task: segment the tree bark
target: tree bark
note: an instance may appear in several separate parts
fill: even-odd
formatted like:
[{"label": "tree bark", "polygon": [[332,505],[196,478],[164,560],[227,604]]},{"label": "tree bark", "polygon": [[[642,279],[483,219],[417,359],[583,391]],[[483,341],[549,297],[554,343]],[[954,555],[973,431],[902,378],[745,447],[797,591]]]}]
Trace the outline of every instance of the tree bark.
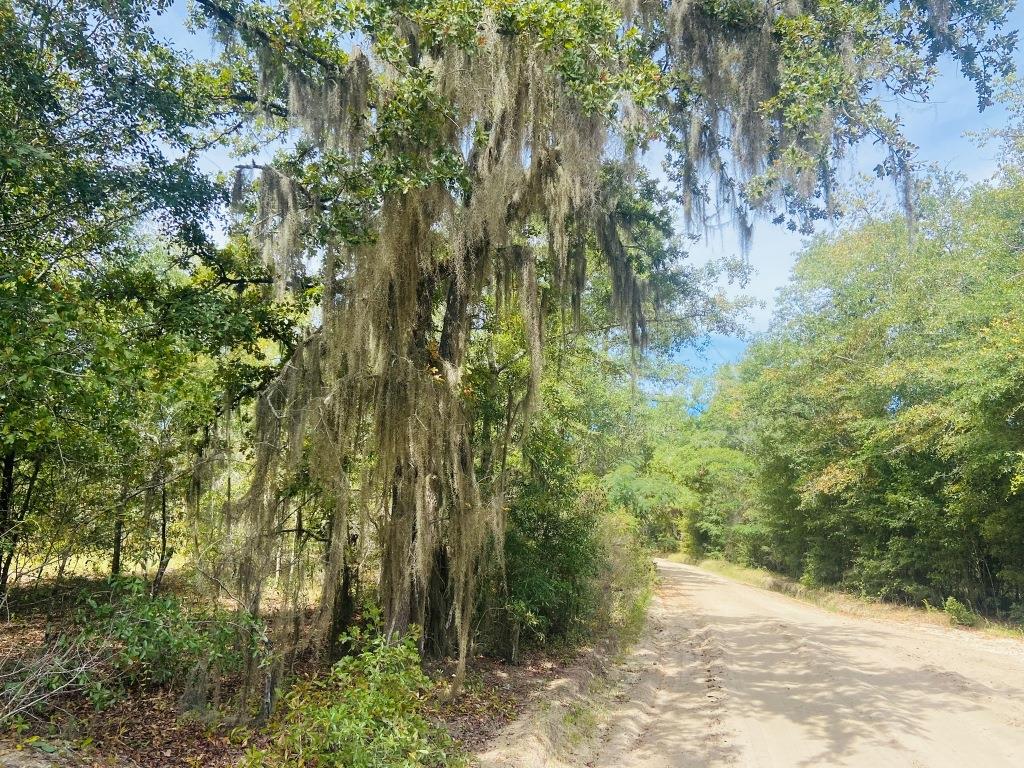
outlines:
[{"label": "tree bark", "polygon": [[426,602],[423,620],[423,648],[425,655],[435,658],[445,657],[451,655],[456,644],[450,620],[452,609],[452,594],[449,574],[450,570],[447,552],[443,547],[438,547],[434,553],[431,573],[427,589]]},{"label": "tree bark", "polygon": [[349,651],[348,644],[341,640],[342,634],[351,626],[355,616],[355,604],[354,587],[355,575],[354,570],[348,562],[347,557],[341,573],[341,585],[335,592],[332,608],[328,649],[329,658],[332,663],[342,658]]},{"label": "tree bark", "polygon": [[122,567],[121,559],[122,555],[123,529],[123,518],[120,513],[115,521],[112,556],[111,563],[111,575],[116,576],[120,575]]},{"label": "tree bark", "polygon": [[2,469],[0,469],[0,537],[6,540],[13,512],[14,485],[14,473],[16,462],[16,456],[13,448],[7,451],[3,458]]},{"label": "tree bark", "polygon": [[124,536],[124,526],[126,511],[128,491],[128,484],[126,480],[122,482],[121,497],[119,502],[115,520],[112,547],[111,570],[111,575],[116,576],[120,575],[122,568],[122,552]]},{"label": "tree bark", "polygon": [[158,568],[151,587],[151,596],[155,596],[160,589],[174,549],[168,546],[168,532],[169,516],[166,483],[162,481],[161,486],[161,547]]},{"label": "tree bark", "polygon": [[[3,562],[0,568],[0,591],[6,591],[9,580],[10,570],[14,558],[16,547],[20,538],[19,527],[26,518],[30,510],[34,491],[42,463],[42,459],[37,457],[33,462],[33,469],[27,485],[20,509],[16,514],[12,515],[14,485],[12,471],[11,484],[11,496],[7,509],[5,528],[3,537],[5,549],[3,553]],[[6,484],[6,475],[4,480]]]},{"label": "tree bark", "polygon": [[[14,493],[15,488],[14,473],[16,462],[16,455],[12,447],[5,453],[0,471],[0,555],[3,559],[3,565],[7,566],[10,560],[9,553],[13,553],[13,544],[11,543]],[[7,585],[6,578],[0,573],[0,590],[6,591]],[[5,574],[7,570],[5,566],[4,570]]]},{"label": "tree bark", "polygon": [[408,565],[414,544],[415,530],[415,516],[412,511],[414,502],[406,497],[407,480],[403,476],[402,467],[396,467],[391,493],[391,505],[390,518],[384,527],[381,563],[380,590],[385,631],[389,639],[400,637],[407,632],[412,616],[413,588],[411,570]]}]

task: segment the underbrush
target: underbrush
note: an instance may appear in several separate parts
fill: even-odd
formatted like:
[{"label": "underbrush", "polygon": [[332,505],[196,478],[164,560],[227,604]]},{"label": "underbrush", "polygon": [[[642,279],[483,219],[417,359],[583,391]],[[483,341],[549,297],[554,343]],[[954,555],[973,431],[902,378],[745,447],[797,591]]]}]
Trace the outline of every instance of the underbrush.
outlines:
[{"label": "underbrush", "polygon": [[37,647],[8,649],[0,662],[0,726],[18,718],[38,716],[67,696],[85,696],[95,709],[104,709],[133,690],[173,684],[180,688],[188,688],[191,700],[205,703],[209,688],[224,676],[240,673],[249,647],[262,635],[261,625],[219,608],[188,608],[175,596],[151,596],[146,582],[133,578],[108,579],[102,586],[81,591],[61,623],[49,626]]},{"label": "underbrush", "polygon": [[[604,490],[596,483],[582,479],[566,484],[555,494],[549,486],[534,494],[528,487],[511,510],[505,550],[505,570],[503,583],[508,585],[500,623],[484,636],[485,644],[515,662],[522,648],[572,648],[610,638],[630,642],[642,627],[653,580],[652,562],[635,519],[625,511],[612,507]],[[499,585],[494,590],[499,596],[504,588]]]},{"label": "underbrush", "polygon": [[954,597],[950,596],[945,602],[943,608],[945,613],[949,618],[951,623],[958,626],[973,627],[979,624],[981,617]]},{"label": "underbrush", "polygon": [[642,543],[642,536],[637,520],[624,511],[606,511],[599,530],[603,564],[602,575],[597,585],[601,599],[591,623],[594,633],[615,633],[619,645],[628,645],[636,641],[645,623],[647,611],[652,593],[655,573],[649,549]]},{"label": "underbrush", "polygon": [[280,699],[268,722],[243,718],[234,700],[220,701],[220,685],[236,694],[254,659],[259,663],[268,640],[264,626],[221,608],[204,606],[178,596],[152,596],[144,582],[131,578],[89,584],[74,598],[63,601],[59,629],[44,630],[46,616],[34,616],[31,647],[13,650],[10,641],[0,659],[0,729],[12,734],[19,744],[150,765],[203,765],[300,766],[360,768],[437,768],[463,765],[460,749],[436,715],[444,687],[424,673],[416,631],[391,644],[379,630],[379,613],[366,606],[365,625],[342,638],[351,653],[328,669],[311,660],[296,677],[279,679]]},{"label": "underbrush", "polygon": [[[247,656],[253,656],[264,633],[263,626],[246,615],[216,607],[186,607],[179,598],[172,596],[150,596],[146,583],[138,579],[121,579],[112,582],[106,600],[88,599],[76,618],[80,634],[74,641],[82,640],[96,646],[108,648],[110,653],[109,677],[94,680],[94,689],[114,695],[134,686],[163,685],[176,681],[205,687],[204,681],[242,673]],[[190,691],[196,701],[204,698],[205,691]]]},{"label": "underbrush", "polygon": [[[0,645],[0,727],[12,731],[23,744],[36,739],[146,764],[192,762],[205,765],[283,766],[436,768],[463,765],[462,746],[448,734],[449,716],[468,718],[479,730],[489,715],[471,702],[452,709],[441,704],[451,692],[442,674],[436,684],[424,670],[415,631],[400,641],[384,639],[370,603],[361,615],[362,628],[353,628],[342,640],[351,653],[329,668],[313,657],[285,667],[268,649],[276,647],[264,624],[184,592],[153,595],[143,579],[122,578],[78,584],[69,592],[45,598],[50,607],[20,614],[21,625],[32,627],[31,643]],[[519,662],[519,645],[528,650],[523,666],[501,672],[506,699],[512,677],[514,690],[527,691],[587,646],[621,647],[635,639],[642,627],[653,578],[652,564],[633,518],[610,507],[601,488],[581,482],[554,503],[549,498],[517,512],[505,555],[506,572],[488,596],[495,601],[479,615],[494,618],[475,633],[474,652],[498,653]],[[262,674],[271,704],[254,719],[249,680]],[[155,721],[168,735],[158,739],[148,730]],[[515,627],[513,653],[503,653],[512,637],[508,628]],[[480,695],[488,711],[499,711]]]},{"label": "underbrush", "polygon": [[248,750],[243,765],[253,768],[272,765],[287,768],[314,766],[321,768],[440,768],[465,764],[444,727],[430,720],[427,715],[428,695],[435,685],[424,672],[413,633],[396,643],[389,643],[377,629],[351,633],[346,640],[355,651],[335,664],[327,673],[296,682],[285,697],[282,708],[270,725],[268,744]]}]

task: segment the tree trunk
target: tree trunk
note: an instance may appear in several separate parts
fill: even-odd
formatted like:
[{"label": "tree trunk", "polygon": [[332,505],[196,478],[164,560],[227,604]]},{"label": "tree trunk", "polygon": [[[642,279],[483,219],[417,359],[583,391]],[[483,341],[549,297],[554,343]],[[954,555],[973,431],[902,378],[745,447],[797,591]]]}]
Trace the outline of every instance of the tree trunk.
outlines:
[{"label": "tree trunk", "polygon": [[[7,547],[0,570],[0,591],[6,591],[9,580],[11,564],[14,558],[17,545],[21,537],[19,530],[20,526],[26,519],[31,507],[33,494],[41,467],[42,459],[37,457],[33,462],[32,472],[27,485],[20,509],[13,517],[8,514],[5,546]],[[13,506],[13,481],[12,484],[12,498],[9,506]],[[40,575],[43,570],[40,566]]]},{"label": "tree trunk", "polygon": [[13,506],[15,485],[14,474],[16,463],[16,456],[12,447],[4,456],[2,466],[0,470],[0,556],[3,560],[3,571],[0,575],[0,591],[7,591],[7,576],[14,549],[12,538],[13,532]]},{"label": "tree trunk", "polygon": [[351,626],[355,616],[355,601],[354,590],[355,572],[346,559],[342,572],[341,585],[335,592],[332,609],[328,647],[329,660],[333,663],[343,657],[349,650],[348,643],[342,642],[341,635]]},{"label": "tree trunk", "polygon": [[120,497],[114,525],[114,533],[112,545],[111,576],[120,576],[122,569],[122,553],[125,534],[124,529],[127,510],[129,488],[127,479],[123,479]]},{"label": "tree trunk", "polygon": [[111,567],[111,575],[116,576],[120,575],[122,567],[123,518],[119,512],[115,521]]},{"label": "tree trunk", "polygon": [[406,485],[401,468],[396,468],[392,489],[390,518],[385,525],[381,560],[380,591],[385,631],[389,639],[400,637],[406,633],[412,618],[413,586],[410,566],[415,536],[415,517],[412,500],[407,498]]},{"label": "tree trunk", "polygon": [[151,596],[155,596],[160,588],[173,553],[173,548],[168,546],[168,535],[169,513],[168,509],[166,484],[162,481],[161,488],[161,547],[158,568],[151,587]]},{"label": "tree trunk", "polygon": [[438,547],[434,553],[431,573],[427,590],[426,603],[423,620],[423,648],[425,655],[436,658],[445,657],[451,655],[456,644],[451,624],[452,606],[452,594],[449,574],[450,570],[447,553],[444,547]]},{"label": "tree trunk", "polygon": [[13,448],[7,451],[3,458],[2,468],[0,468],[0,544],[2,551],[6,553],[8,539],[10,533],[13,514],[13,505],[15,485],[14,477],[16,458]]}]

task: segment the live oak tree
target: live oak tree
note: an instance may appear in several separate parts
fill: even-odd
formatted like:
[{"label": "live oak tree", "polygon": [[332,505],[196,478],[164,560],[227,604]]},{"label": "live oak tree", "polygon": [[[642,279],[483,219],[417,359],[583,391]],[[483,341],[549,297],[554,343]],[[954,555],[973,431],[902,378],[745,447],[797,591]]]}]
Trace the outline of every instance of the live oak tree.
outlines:
[{"label": "live oak tree", "polygon": [[[608,270],[615,318],[632,344],[643,347],[658,307],[686,315],[687,290],[657,297],[653,288],[678,259],[648,254],[620,205],[634,183],[638,151],[663,146],[670,191],[696,226],[730,215],[745,230],[751,214],[770,211],[799,228],[832,213],[833,166],[851,144],[869,136],[890,148],[880,171],[908,180],[912,153],[896,117],[882,108],[886,96],[924,98],[941,54],[956,56],[986,104],[993,78],[1008,71],[1013,35],[997,33],[1008,7],[1000,3],[744,2],[605,3],[601,2],[241,2],[198,0],[195,15],[215,32],[225,51],[214,77],[259,138],[278,147],[274,159],[240,162],[233,195],[246,227],[271,261],[284,291],[316,272],[323,288],[319,315],[278,378],[260,396],[256,426],[260,446],[244,506],[241,582],[250,609],[256,611],[281,549],[268,532],[295,527],[294,479],[305,476],[329,507],[328,551],[321,602],[327,617],[354,551],[369,548],[379,557],[379,593],[389,633],[402,633],[411,622],[454,637],[464,663],[476,583],[488,543],[502,534],[506,485],[490,455],[507,450],[508,428],[480,446],[465,377],[468,350],[487,341],[487,317],[516,317],[529,367],[529,382],[505,419],[527,424],[540,411],[545,314],[551,305],[574,308],[596,270]],[[622,183],[609,181],[612,166],[623,168]],[[294,578],[282,588],[297,596],[302,588]]]}]

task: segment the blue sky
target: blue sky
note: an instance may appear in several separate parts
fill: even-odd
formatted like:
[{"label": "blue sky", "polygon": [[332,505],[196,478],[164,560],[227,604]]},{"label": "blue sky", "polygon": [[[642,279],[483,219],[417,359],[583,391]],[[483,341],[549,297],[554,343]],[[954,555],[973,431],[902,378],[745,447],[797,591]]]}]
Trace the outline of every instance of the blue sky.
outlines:
[{"label": "blue sky", "polygon": [[[970,181],[981,181],[991,177],[998,168],[997,145],[980,146],[965,134],[969,132],[981,133],[1004,124],[1007,112],[998,105],[978,114],[975,90],[959,73],[951,61],[945,60],[928,103],[921,104],[902,102],[894,107],[902,117],[908,137],[919,146],[918,161],[939,166],[950,172],[963,173]],[[766,330],[771,316],[775,294],[786,282],[803,242],[801,236],[767,221],[758,223],[749,259],[755,271],[751,280],[745,287],[725,286],[726,293],[733,296],[741,294],[756,298],[763,306],[752,311],[748,323],[748,336]],[[186,5],[185,0],[176,0],[168,10],[153,21],[157,32],[199,56],[209,56],[213,50],[207,33],[191,34],[185,31]],[[738,360],[747,345],[743,338],[715,336],[704,350],[685,352],[679,360],[706,374],[721,364]],[[695,244],[690,250],[692,259],[698,263],[717,257],[737,255],[741,249],[732,230],[722,230]],[[865,144],[854,149],[841,171],[840,178],[849,181],[871,170],[882,159],[878,148]],[[206,158],[204,163],[209,171],[230,171],[232,163],[226,152],[219,152]],[[1018,8],[1011,13],[1008,29],[1021,29],[1024,25],[1024,9]],[[1024,58],[1019,50],[1016,55],[1018,68],[1024,66]],[[658,159],[652,156],[650,164],[657,167]]]}]

